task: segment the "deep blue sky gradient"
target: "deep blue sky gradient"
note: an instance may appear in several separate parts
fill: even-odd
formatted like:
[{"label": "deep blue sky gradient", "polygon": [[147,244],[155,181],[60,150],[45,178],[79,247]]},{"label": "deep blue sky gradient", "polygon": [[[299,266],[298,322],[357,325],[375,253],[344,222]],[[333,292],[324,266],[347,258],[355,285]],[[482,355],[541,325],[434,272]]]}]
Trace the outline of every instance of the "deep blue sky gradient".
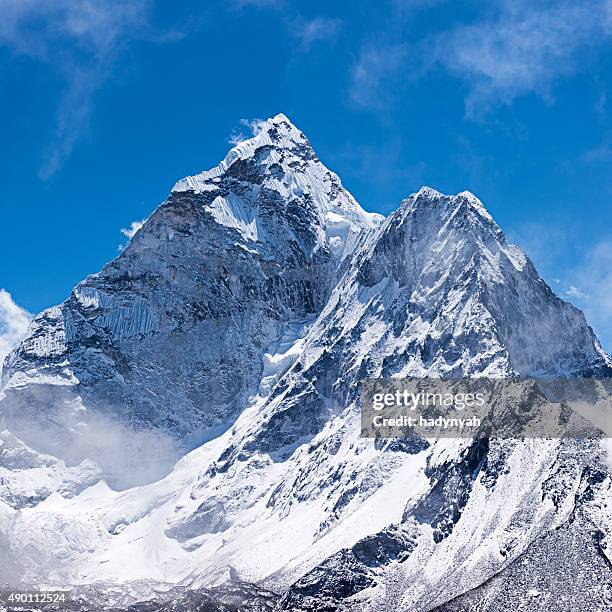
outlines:
[{"label": "deep blue sky gradient", "polygon": [[[215,165],[228,152],[231,133],[248,131],[239,120],[268,117],[283,111],[306,133],[323,162],[336,172],[366,210],[388,213],[424,183],[450,194],[468,189],[478,195],[509,237],[527,250],[545,278],[561,296],[583,307],[608,349],[612,348],[612,49],[603,13],[584,25],[575,25],[574,3],[546,1],[547,15],[538,15],[529,3],[453,3],[422,1],[289,3],[271,0],[228,2],[138,2],[132,26],[88,22],[86,36],[65,25],[70,18],[70,4],[57,0],[64,13],[0,7],[0,18],[14,20],[13,31],[0,29],[0,115],[1,163],[0,286],[11,292],[16,302],[33,312],[62,301],[77,282],[115,256],[123,237],[119,230],[146,216],[164,199],[176,180]],[[64,146],[64,160],[49,171],[49,159]],[[117,10],[109,2],[90,0],[100,12]],[[94,42],[110,28],[114,28],[111,42]],[[603,3],[587,1],[589,11],[605,11]]]}]

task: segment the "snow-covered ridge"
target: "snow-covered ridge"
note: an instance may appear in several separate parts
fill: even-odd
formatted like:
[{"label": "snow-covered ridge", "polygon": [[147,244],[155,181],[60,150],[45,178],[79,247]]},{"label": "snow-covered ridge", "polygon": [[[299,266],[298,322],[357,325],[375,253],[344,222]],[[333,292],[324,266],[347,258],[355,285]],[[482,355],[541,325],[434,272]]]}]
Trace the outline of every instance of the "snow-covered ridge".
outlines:
[{"label": "snow-covered ridge", "polygon": [[434,201],[440,200],[446,203],[465,202],[472,209],[488,220],[494,223],[493,217],[489,213],[480,199],[470,191],[464,191],[452,196],[445,194],[433,188],[426,186],[422,186],[417,192],[413,193],[403,201],[403,204],[414,202],[420,199],[424,199]]}]

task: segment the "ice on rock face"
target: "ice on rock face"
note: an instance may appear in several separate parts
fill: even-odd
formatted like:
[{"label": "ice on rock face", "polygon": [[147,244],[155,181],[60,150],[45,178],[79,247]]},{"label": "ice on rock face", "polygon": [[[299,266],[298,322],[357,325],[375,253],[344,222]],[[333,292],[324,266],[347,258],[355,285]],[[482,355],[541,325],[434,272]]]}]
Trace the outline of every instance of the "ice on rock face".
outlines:
[{"label": "ice on rock face", "polygon": [[[30,447],[7,432],[0,435],[0,556],[18,559],[21,545],[29,550],[22,574],[34,578],[37,546],[49,547],[49,527],[60,530],[61,584],[122,583],[129,592],[181,583],[195,589],[238,579],[265,584],[284,596],[276,603],[282,609],[432,609],[481,587],[499,611],[508,594],[486,582],[525,555],[542,565],[534,549],[553,532],[559,547],[587,547],[590,560],[607,548],[612,524],[609,500],[611,482],[598,445],[588,441],[518,440],[369,440],[359,437],[359,387],[366,377],[563,375],[610,376],[612,365],[580,311],[556,297],[518,246],[511,245],[478,198],[467,191],[451,197],[424,186],[387,218],[365,212],[317,157],[305,136],[282,114],[261,123],[255,136],[235,146],[216,168],[179,181],[166,201],[150,216],[119,257],[78,285],[65,303],[36,317],[29,334],[7,359],[0,408],[9,429],[26,421],[43,430],[65,421],[76,431],[99,416],[125,428],[113,443],[129,449],[130,432],[160,434],[184,440],[181,457],[170,472],[119,491],[103,482],[90,486],[105,467],[71,463]],[[44,552],[50,563],[39,569],[39,580],[58,580],[54,556]],[[57,421],[56,406],[69,413],[69,420]],[[604,562],[591,564],[603,576]],[[519,568],[517,581],[528,581]]]}]

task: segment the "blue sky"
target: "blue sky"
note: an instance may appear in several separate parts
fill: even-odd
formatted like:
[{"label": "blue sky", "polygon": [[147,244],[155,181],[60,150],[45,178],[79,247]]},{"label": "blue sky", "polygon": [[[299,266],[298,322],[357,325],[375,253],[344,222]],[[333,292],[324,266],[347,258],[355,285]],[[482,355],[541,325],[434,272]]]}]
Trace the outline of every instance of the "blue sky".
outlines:
[{"label": "blue sky", "polygon": [[10,292],[15,302],[33,313],[63,300],[77,282],[113,257],[124,238],[120,230],[145,217],[164,199],[175,180],[213,166],[226,154],[231,136],[244,129],[240,119],[264,118],[283,111],[306,133],[322,160],[334,170],[366,209],[388,213],[423,183],[452,194],[468,189],[478,195],[510,238],[528,251],[543,276],[561,296],[582,307],[609,351],[612,343],[612,4],[601,0],[535,2],[447,2],[432,0],[395,0],[376,2],[290,2],[279,0],[237,0],[197,2],[82,0],[0,0],[0,95],[2,219],[0,226],[0,286]]}]

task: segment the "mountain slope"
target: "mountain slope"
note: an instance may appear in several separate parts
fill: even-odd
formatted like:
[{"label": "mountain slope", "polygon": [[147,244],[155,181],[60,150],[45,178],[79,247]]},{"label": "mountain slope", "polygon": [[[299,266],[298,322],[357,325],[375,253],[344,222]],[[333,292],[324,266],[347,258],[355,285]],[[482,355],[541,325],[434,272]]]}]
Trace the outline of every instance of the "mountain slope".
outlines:
[{"label": "mountain slope", "polygon": [[262,350],[280,335],[288,321],[313,317],[327,300],[339,261],[359,234],[376,226],[380,217],[364,212],[335,176],[320,163],[305,137],[281,114],[263,124],[258,135],[234,148],[216,169],[179,181],[166,201],[154,212],[121,255],[102,270],[79,284],[65,303],[36,317],[27,338],[7,360],[3,376],[6,392],[21,413],[40,403],[36,398],[44,384],[44,394],[77,392],[88,405],[140,427],[154,426],[181,437],[202,428],[222,430],[230,425],[260,381]]},{"label": "mountain slope", "polygon": [[[359,397],[364,377],[552,376],[611,376],[612,364],[579,310],[555,296],[520,248],[510,245],[480,201],[468,192],[448,197],[426,187],[409,197],[385,220],[364,212],[316,157],[304,136],[282,114],[264,123],[256,137],[235,147],[216,169],[181,180],[117,259],[76,287],[67,302],[38,316],[22,344],[7,358],[0,410],[21,441],[11,443],[25,459],[18,476],[13,462],[0,463],[8,476],[0,490],[0,552],[14,560],[28,550],[17,571],[23,583],[125,585],[124,600],[151,600],[151,592],[178,586],[196,590],[238,580],[262,585],[281,596],[280,609],[427,610],[487,599],[490,610],[502,610],[508,593],[495,587],[495,575],[525,577],[514,567],[543,541],[590,542],[594,568],[606,576],[612,514],[609,473],[596,440],[370,440],[360,436]],[[92,450],[84,441],[73,448],[84,428],[103,427],[102,440],[119,439],[117,446],[162,448],[152,435],[183,442],[180,459],[127,486],[118,486],[107,463],[91,464]],[[33,432],[55,430],[55,446]],[[25,490],[34,473],[39,479],[29,502]],[[552,571],[541,569],[543,587],[552,588]]]}]

